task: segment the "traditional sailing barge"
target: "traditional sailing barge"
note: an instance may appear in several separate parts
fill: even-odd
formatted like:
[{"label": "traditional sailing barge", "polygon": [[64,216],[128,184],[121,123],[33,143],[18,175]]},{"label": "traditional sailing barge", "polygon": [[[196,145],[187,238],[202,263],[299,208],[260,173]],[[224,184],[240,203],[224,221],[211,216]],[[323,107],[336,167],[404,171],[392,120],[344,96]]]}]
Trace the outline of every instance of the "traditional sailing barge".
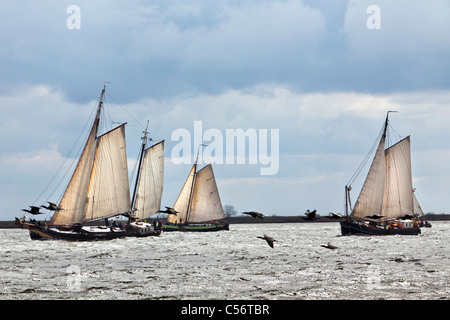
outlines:
[{"label": "traditional sailing barge", "polygon": [[[59,204],[52,204],[46,208],[54,212],[49,224],[33,223],[27,223],[24,218],[20,219],[16,218],[16,223],[23,228],[29,229],[31,239],[96,240],[106,240],[130,236],[155,236],[161,233],[161,225],[156,221],[152,223],[146,223],[145,219],[156,213],[160,208],[163,185],[164,159],[164,141],[154,145],[146,150],[147,128],[145,132],[139,162],[138,172],[132,202],[131,202],[126,152],[125,131],[125,123],[97,137],[106,86],[104,85],[98,105],[95,118],[83,150],[70,181]],[[126,226],[85,226],[87,222],[111,218],[119,215],[123,215],[129,218]],[[40,214],[39,207],[32,207],[32,211],[24,210],[33,214]]]},{"label": "traditional sailing barge", "polygon": [[229,230],[229,225],[222,206],[211,163],[197,172],[197,160],[196,160],[175,203],[173,207],[176,214],[170,214],[164,227],[164,232],[175,231],[208,232],[212,231]]},{"label": "traditional sailing barge", "polygon": [[[358,198],[354,207],[352,209],[350,198],[351,182],[345,186],[346,206],[346,219],[340,222],[342,235],[360,234],[373,235],[416,235],[421,233],[418,219],[424,214],[416,198],[412,185],[411,155],[410,148],[410,135],[385,150],[385,144],[388,126],[389,111],[383,126],[380,140],[371,166]],[[349,209],[352,211],[349,216]]]}]

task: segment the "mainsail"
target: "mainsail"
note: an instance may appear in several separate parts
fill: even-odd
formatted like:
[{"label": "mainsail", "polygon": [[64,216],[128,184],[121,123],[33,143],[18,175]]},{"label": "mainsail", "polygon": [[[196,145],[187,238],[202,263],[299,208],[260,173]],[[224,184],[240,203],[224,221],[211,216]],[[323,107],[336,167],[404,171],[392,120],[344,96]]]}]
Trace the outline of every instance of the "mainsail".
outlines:
[{"label": "mainsail", "polygon": [[82,223],[84,220],[84,213],[87,198],[86,196],[88,191],[94,155],[96,135],[99,122],[97,118],[93,125],[86,143],[75,170],[59,205],[60,210],[56,211],[51,220],[49,225],[65,225],[78,223]]},{"label": "mainsail", "polygon": [[371,166],[356,203],[352,211],[351,216],[359,218],[363,218],[374,215],[381,216],[385,219],[398,218],[408,215],[412,216],[417,215],[422,211],[413,191],[412,184],[410,141],[409,136],[388,148],[384,150],[388,120],[386,117],[384,132],[381,138]]},{"label": "mainsail", "polygon": [[176,216],[170,214],[167,220],[171,223],[202,223],[226,219],[226,216],[223,210],[217,186],[211,164],[206,166],[200,170],[196,172],[197,164],[195,163],[192,168],[180,193],[173,207],[178,212]]},{"label": "mainsail", "polygon": [[149,217],[156,213],[160,210],[161,200],[163,190],[164,168],[164,141],[162,141],[145,150],[143,157],[141,171],[138,178],[139,182],[134,206],[135,210],[134,214],[137,219],[144,219]]},{"label": "mainsail", "polygon": [[197,172],[191,203],[191,211],[187,222],[196,223],[207,221],[226,219],[226,217],[224,213],[211,164],[209,164]]},{"label": "mainsail", "polygon": [[130,211],[130,197],[125,136],[125,124],[120,126],[97,138],[97,145],[87,197],[85,212],[85,220],[95,220],[118,215]]},{"label": "mainsail", "polygon": [[409,136],[396,144],[385,150],[386,164],[386,180],[383,201],[382,215],[386,218],[396,218],[407,215],[413,215],[413,194],[411,170],[410,139]]},{"label": "mainsail", "polygon": [[352,216],[363,218],[368,215],[381,215],[385,183],[385,156],[384,149],[385,137],[382,136],[375,155],[370,169],[359,196],[352,212]]}]

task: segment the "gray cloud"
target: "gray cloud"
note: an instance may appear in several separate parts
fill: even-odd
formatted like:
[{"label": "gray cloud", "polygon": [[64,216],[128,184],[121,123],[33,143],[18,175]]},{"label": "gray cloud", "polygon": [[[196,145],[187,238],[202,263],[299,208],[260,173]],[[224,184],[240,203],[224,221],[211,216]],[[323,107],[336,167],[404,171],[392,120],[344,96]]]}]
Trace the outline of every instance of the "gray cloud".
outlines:
[{"label": "gray cloud", "polygon": [[387,92],[433,88],[449,88],[447,75],[450,67],[445,58],[449,52],[449,38],[448,1],[438,1],[431,6],[425,1],[378,1],[381,11],[381,30],[369,30],[366,26],[368,1],[240,1],[145,1],[123,2],[109,1],[77,1],[81,11],[81,30],[68,30],[66,26],[66,9],[72,2],[57,1],[7,3],[0,14],[1,67],[9,77],[0,81],[0,87],[4,88],[13,83],[44,83],[64,90],[71,100],[87,102],[90,98],[89,89],[108,79],[116,84],[121,95],[128,101],[151,96],[161,98],[187,92],[219,93],[232,88],[239,89],[265,83],[281,83],[299,91],[348,91]]}]

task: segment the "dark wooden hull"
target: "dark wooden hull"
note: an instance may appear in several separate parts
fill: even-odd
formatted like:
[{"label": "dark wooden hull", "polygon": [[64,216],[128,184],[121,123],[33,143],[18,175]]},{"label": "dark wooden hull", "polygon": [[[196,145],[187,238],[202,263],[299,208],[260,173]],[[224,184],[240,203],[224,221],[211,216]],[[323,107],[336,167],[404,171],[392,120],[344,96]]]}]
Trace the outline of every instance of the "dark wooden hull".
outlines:
[{"label": "dark wooden hull", "polygon": [[229,230],[229,224],[217,225],[213,225],[215,224],[209,225],[163,225],[164,229],[164,232],[180,231],[185,232],[211,232],[225,230]]},{"label": "dark wooden hull", "polygon": [[31,240],[43,240],[54,239],[72,241],[90,241],[109,240],[126,237],[128,233],[124,230],[116,230],[112,228],[107,228],[110,230],[98,231],[93,231],[91,232],[83,230],[78,232],[74,231],[59,231],[58,229],[54,228],[28,227]]},{"label": "dark wooden hull", "polygon": [[75,230],[71,229],[57,228],[49,228],[38,225],[26,224],[22,224],[21,227],[29,230],[30,238],[33,240],[50,240],[54,239],[70,241],[94,241],[109,240],[127,237],[138,237],[159,236],[163,230],[160,229],[146,228],[133,228],[123,229],[115,227],[93,227],[79,228]]},{"label": "dark wooden hull", "polygon": [[358,235],[356,234],[365,235],[417,235],[421,233],[420,227],[402,228],[383,228],[372,226],[364,225],[360,223],[353,221],[341,221],[340,223],[341,227],[341,231],[342,235]]}]

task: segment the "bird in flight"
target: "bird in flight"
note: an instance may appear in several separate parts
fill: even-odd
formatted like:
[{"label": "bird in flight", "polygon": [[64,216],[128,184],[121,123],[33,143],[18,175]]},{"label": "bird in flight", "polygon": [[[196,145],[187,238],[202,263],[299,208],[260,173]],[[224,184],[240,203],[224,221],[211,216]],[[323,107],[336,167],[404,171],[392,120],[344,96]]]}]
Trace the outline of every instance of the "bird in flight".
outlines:
[{"label": "bird in flight", "polygon": [[271,237],[264,234],[264,236],[263,237],[259,236],[256,238],[259,238],[267,241],[267,242],[272,249],[274,246],[274,244],[273,243],[278,240],[276,240]]},{"label": "bird in flight", "polygon": [[249,211],[251,212],[242,212],[242,214],[246,214],[252,216],[253,218],[257,218],[262,219],[264,218],[264,215],[262,213],[254,211]]}]

